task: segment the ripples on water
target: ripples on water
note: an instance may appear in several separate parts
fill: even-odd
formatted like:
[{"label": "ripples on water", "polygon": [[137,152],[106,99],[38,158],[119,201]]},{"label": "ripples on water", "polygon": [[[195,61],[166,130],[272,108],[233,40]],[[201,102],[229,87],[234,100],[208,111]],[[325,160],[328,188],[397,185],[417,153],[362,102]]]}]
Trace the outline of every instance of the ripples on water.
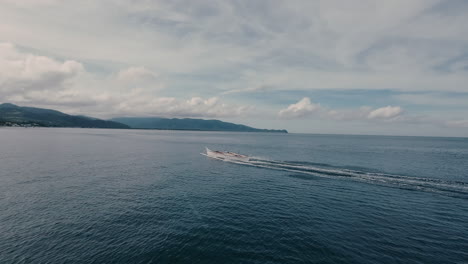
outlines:
[{"label": "ripples on water", "polygon": [[[0,129],[0,263],[333,263],[466,263],[468,259],[468,201],[466,196],[468,140],[462,139],[309,135],[277,135],[267,134],[69,129]],[[206,146],[269,158],[258,158],[247,164],[217,161],[198,154]]]}]

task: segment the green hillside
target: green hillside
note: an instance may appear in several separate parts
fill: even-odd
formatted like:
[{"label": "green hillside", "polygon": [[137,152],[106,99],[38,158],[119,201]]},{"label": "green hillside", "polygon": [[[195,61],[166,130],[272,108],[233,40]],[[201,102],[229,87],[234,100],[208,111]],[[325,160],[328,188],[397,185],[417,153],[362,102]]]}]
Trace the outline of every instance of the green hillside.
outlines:
[{"label": "green hillside", "polygon": [[103,120],[82,116],[78,116],[70,115],[54,110],[30,107],[23,107],[7,103],[0,104],[0,125],[15,126],[31,126],[54,127],[70,127],[93,128],[130,128],[127,125],[112,121]]}]

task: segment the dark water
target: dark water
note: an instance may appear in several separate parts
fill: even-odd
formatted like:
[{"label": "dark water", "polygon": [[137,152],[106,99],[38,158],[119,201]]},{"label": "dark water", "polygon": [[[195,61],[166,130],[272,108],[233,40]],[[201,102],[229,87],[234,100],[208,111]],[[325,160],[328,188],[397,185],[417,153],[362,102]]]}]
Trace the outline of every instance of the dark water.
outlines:
[{"label": "dark water", "polygon": [[[468,138],[397,137],[189,132],[79,129],[44,129],[0,128],[0,263],[468,263]],[[200,155],[205,146],[252,155],[256,159],[246,164],[219,161]]]}]

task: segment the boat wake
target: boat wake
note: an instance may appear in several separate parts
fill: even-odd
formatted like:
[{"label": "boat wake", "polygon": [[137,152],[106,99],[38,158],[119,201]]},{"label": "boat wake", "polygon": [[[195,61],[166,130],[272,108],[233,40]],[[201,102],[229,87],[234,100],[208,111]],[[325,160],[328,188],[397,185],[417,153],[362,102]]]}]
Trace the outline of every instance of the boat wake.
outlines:
[{"label": "boat wake", "polygon": [[367,183],[412,190],[434,192],[468,199],[468,182],[443,180],[439,179],[398,175],[374,172],[370,172],[340,168],[326,167],[322,165],[312,165],[309,163],[291,162],[277,161],[256,157],[251,157],[247,160],[221,158],[209,154],[201,153],[203,155],[216,159],[235,164],[260,168],[285,171],[320,177],[358,181]]}]

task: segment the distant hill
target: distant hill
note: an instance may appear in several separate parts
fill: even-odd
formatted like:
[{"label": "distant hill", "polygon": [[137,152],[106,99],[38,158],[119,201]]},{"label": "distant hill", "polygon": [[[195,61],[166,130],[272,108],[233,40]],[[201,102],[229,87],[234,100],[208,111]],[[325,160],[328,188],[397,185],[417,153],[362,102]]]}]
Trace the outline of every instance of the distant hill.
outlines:
[{"label": "distant hill", "polygon": [[182,130],[190,130],[213,131],[223,131],[246,132],[264,132],[287,133],[287,130],[280,130],[260,129],[254,128],[244,125],[225,122],[218,120],[193,119],[187,118],[180,119],[176,118],[164,118],[152,117],[148,118],[134,117],[121,117],[112,119],[110,120],[129,125],[131,128],[148,129]]},{"label": "distant hill", "polygon": [[70,115],[54,110],[30,107],[23,107],[7,103],[0,104],[0,125],[17,126],[32,126],[55,127],[70,127],[93,128],[130,128],[129,126],[116,122],[103,120],[82,116],[76,116]]}]

